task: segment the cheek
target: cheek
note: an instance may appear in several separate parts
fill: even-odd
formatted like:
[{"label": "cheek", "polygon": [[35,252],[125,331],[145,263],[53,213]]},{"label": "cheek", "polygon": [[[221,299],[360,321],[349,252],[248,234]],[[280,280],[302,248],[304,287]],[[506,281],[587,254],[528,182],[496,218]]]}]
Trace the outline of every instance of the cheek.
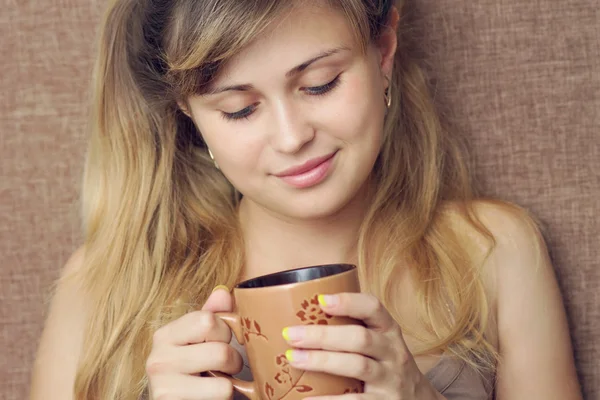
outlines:
[{"label": "cheek", "polygon": [[250,171],[256,167],[263,147],[261,142],[257,140],[258,136],[248,131],[248,124],[242,130],[243,121],[240,123],[231,123],[217,117],[215,118],[206,118],[199,126],[205,141],[213,153],[223,173],[230,176],[232,180],[239,176],[244,176],[246,171]]},{"label": "cheek", "polygon": [[258,171],[261,171],[260,159],[262,154],[263,146],[255,140],[244,140],[244,135],[239,134],[234,129],[220,135],[215,141],[215,149],[213,152],[218,163],[221,171],[232,185],[240,192],[244,194],[252,193],[255,187],[261,184],[256,179]]},{"label": "cheek", "polygon": [[384,113],[383,104],[383,94],[379,95],[374,89],[376,87],[368,75],[363,73],[350,76],[344,81],[340,91],[337,95],[336,105],[331,111],[332,120],[329,125],[340,139],[350,142],[380,141],[382,130]]}]

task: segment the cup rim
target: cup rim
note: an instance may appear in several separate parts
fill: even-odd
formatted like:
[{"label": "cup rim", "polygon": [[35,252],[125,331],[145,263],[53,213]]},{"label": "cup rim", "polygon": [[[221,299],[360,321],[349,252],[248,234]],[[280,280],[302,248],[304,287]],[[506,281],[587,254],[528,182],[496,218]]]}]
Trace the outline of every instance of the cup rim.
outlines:
[{"label": "cup rim", "polygon": [[[304,282],[310,282],[311,280],[328,278],[356,270],[356,265],[347,263],[332,263],[326,264],[314,265],[296,268],[263,275],[245,280],[235,285],[234,289],[240,290],[251,289],[257,289],[275,287],[279,287],[287,285],[291,285]],[[339,272],[321,277],[307,280],[303,280],[278,284],[259,286],[248,286],[251,282],[261,280],[273,278],[274,276],[297,272],[302,270],[306,270],[327,267],[333,267],[336,266],[346,268]]]}]

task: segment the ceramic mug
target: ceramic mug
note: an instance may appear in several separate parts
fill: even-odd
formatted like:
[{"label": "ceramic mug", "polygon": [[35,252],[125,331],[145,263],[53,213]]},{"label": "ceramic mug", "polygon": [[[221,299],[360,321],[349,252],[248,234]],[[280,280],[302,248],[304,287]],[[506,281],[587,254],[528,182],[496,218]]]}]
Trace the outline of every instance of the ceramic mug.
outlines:
[{"label": "ceramic mug", "polygon": [[336,395],[362,392],[363,383],[358,380],[319,372],[305,371],[293,368],[286,359],[285,354],[290,347],[281,334],[285,327],[306,324],[340,325],[349,324],[361,324],[361,322],[350,318],[331,316],[323,312],[319,306],[318,295],[360,291],[356,267],[348,264],[331,264],[301,268],[263,276],[242,282],[235,287],[233,291],[237,307],[236,313],[216,313],[230,327],[239,343],[245,346],[254,381],[248,382],[217,372],[211,372],[210,375],[225,377],[233,383],[233,387],[251,400],[296,400],[311,396]]}]

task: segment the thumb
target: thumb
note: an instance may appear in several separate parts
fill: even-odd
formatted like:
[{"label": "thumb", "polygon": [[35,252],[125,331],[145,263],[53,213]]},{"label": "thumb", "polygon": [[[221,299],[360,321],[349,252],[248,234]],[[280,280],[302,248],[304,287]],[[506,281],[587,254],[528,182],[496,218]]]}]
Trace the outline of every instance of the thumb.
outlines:
[{"label": "thumb", "polygon": [[224,286],[217,286],[207,300],[203,306],[202,310],[214,312],[231,312],[233,309],[233,305],[234,303],[233,298],[228,289]]}]

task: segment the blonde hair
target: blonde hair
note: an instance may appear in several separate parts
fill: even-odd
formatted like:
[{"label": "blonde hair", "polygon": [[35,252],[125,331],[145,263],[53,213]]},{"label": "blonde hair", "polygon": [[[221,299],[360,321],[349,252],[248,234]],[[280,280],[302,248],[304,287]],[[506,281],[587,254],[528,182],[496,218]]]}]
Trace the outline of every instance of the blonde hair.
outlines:
[{"label": "blonde hair", "polygon": [[[83,189],[83,209],[85,228],[85,260],[78,276],[85,282],[89,297],[90,318],[75,385],[76,399],[139,399],[147,385],[143,367],[151,345],[151,336],[157,325],[177,317],[206,299],[215,284],[235,285],[244,260],[242,239],[237,221],[237,192],[212,165],[203,142],[192,121],[177,106],[191,94],[203,91],[222,65],[292,6],[288,0],[262,0],[249,3],[231,0],[178,1],[116,0],[110,5],[104,20],[94,78],[94,115]],[[417,284],[418,306],[427,333],[437,338],[419,353],[450,351],[479,368],[492,367],[495,352],[484,335],[489,317],[489,308],[479,270],[482,259],[474,260],[453,229],[445,203],[457,204],[474,227],[492,242],[493,238],[474,217],[469,205],[473,196],[462,149],[455,137],[442,128],[428,89],[426,77],[409,52],[409,32],[402,17],[391,94],[394,100],[386,118],[383,148],[373,171],[375,186],[371,205],[359,234],[358,265],[364,289],[377,295],[400,323],[393,278],[408,264]],[[328,4],[344,13],[365,49],[387,23],[392,0],[328,0]]]}]

